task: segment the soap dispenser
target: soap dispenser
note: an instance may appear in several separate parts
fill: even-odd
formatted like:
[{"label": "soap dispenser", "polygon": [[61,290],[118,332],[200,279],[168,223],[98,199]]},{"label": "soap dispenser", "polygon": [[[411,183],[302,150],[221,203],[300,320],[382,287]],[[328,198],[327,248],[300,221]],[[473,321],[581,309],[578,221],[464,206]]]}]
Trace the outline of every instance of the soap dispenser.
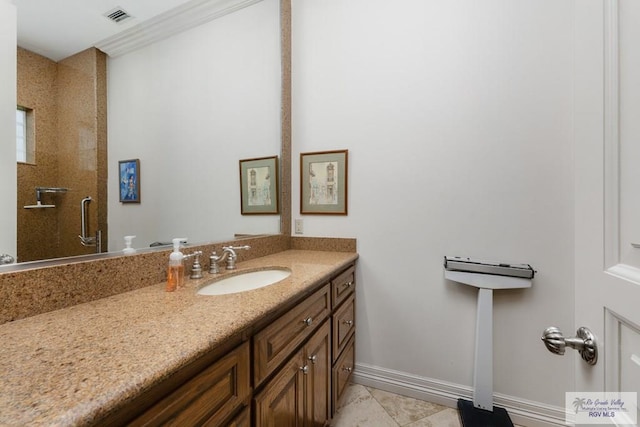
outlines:
[{"label": "soap dispenser", "polygon": [[166,292],[174,292],[178,287],[182,287],[184,282],[184,256],[182,252],[180,252],[180,242],[187,240],[183,238],[175,238],[172,240],[173,244],[173,251],[169,257],[169,263],[167,277]]},{"label": "soap dispenser", "polygon": [[132,248],[132,243],[133,239],[137,236],[124,236],[125,246],[124,250],[123,248],[123,253],[126,255],[131,255],[136,253],[136,249]]}]

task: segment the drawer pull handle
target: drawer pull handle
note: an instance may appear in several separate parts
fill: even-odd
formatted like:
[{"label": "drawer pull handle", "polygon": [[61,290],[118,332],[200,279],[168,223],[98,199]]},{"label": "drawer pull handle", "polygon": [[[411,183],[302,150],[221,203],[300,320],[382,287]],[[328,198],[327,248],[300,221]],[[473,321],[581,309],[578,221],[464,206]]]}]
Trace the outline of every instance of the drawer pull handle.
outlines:
[{"label": "drawer pull handle", "polygon": [[349,367],[345,366],[344,368],[343,366],[343,371],[350,373],[352,372],[352,367]]},{"label": "drawer pull handle", "polygon": [[311,326],[313,321],[314,320],[310,317],[309,317],[305,319],[304,318],[303,323],[307,326]]},{"label": "drawer pull handle", "polygon": [[300,372],[301,370],[304,375],[308,374],[309,370],[309,369],[308,365],[303,365],[305,366],[300,367]]},{"label": "drawer pull handle", "polygon": [[352,286],[353,285],[353,281],[350,281],[345,283],[342,285],[348,288]]},{"label": "drawer pull handle", "polygon": [[312,364],[316,364],[317,360],[317,355],[313,355],[308,357],[308,360],[310,360]]},{"label": "drawer pull handle", "polygon": [[352,326],[354,322],[352,321],[354,320],[345,320],[344,323],[345,324],[349,326]]}]

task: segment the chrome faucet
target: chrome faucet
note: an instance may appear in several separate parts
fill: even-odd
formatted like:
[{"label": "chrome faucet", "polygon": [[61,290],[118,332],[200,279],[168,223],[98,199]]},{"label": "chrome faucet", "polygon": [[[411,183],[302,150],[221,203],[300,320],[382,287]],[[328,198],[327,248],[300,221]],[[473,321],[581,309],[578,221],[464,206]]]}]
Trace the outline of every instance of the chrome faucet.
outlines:
[{"label": "chrome faucet", "polygon": [[199,279],[203,277],[202,272],[202,267],[200,263],[200,256],[202,255],[202,251],[196,251],[192,253],[183,256],[183,260],[185,260],[193,257],[194,259],[191,270],[190,277],[192,279]]},{"label": "chrome faucet", "polygon": [[235,247],[231,246],[227,246],[223,247],[223,251],[221,256],[218,256],[214,251],[210,257],[210,266],[209,273],[216,274],[220,272],[218,263],[222,262],[226,259],[227,263],[226,270],[232,270],[236,269],[236,264],[237,255],[235,251],[242,249],[247,250],[251,248],[248,244],[244,246],[239,246]]}]

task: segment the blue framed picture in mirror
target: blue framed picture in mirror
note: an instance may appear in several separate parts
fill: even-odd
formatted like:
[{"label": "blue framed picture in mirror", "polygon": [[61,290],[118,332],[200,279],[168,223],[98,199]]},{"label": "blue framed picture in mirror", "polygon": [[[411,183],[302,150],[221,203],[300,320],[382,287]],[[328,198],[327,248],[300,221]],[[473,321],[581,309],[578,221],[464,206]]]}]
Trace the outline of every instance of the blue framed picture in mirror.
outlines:
[{"label": "blue framed picture in mirror", "polygon": [[123,160],[119,161],[119,185],[120,203],[140,203],[140,159],[131,159],[129,160]]}]

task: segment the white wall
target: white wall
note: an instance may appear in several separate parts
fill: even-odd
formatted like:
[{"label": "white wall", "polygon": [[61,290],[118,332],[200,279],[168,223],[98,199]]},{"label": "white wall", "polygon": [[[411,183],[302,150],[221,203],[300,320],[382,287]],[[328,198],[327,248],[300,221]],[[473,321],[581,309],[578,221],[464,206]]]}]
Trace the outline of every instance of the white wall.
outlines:
[{"label": "white wall", "polygon": [[[264,1],[172,37],[108,61],[109,227],[109,250],[122,249],[124,235],[137,235],[134,246],[143,247],[154,241],[169,241],[173,237],[188,237],[193,242],[229,239],[236,233],[279,233],[279,219],[276,215],[240,216],[239,159],[280,155],[280,58],[279,5],[277,0]],[[118,160],[139,158],[141,162],[141,205],[120,204],[118,193]]]},{"label": "white wall", "polygon": [[17,103],[16,92],[16,75],[17,27],[16,8],[10,0],[0,0],[0,95],[0,146],[0,199],[2,203],[0,207],[0,254],[7,253],[15,257],[17,256],[16,240],[17,236],[17,222],[16,213],[17,191],[16,142],[16,119],[15,112]]},{"label": "white wall", "polygon": [[[523,1],[503,0],[479,1],[297,0],[293,1],[293,218],[303,218],[305,235],[357,237],[359,266],[357,362],[465,386],[472,386],[476,290],[444,281],[442,263],[446,254],[533,264],[538,272],[532,289],[497,292],[494,299],[495,392],[520,399],[563,408],[565,391],[573,389],[574,355],[561,358],[548,353],[539,339],[544,328],[551,325],[573,332],[572,67],[572,1]],[[298,152],[349,149],[349,216],[299,216]]]}]

